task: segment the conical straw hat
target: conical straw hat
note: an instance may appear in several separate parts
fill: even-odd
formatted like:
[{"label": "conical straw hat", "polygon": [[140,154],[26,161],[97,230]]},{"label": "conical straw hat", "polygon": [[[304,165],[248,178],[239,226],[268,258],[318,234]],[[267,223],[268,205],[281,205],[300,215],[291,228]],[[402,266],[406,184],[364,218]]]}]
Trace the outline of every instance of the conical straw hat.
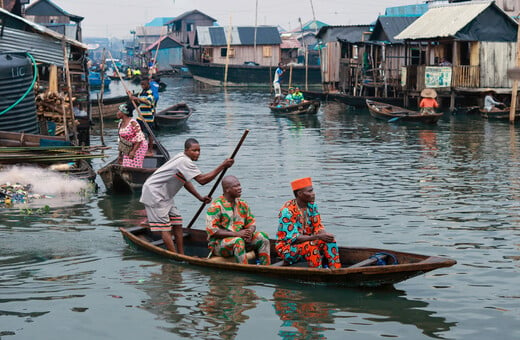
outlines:
[{"label": "conical straw hat", "polygon": [[426,88],[421,91],[421,97],[428,98],[436,98],[437,96],[437,94],[435,90],[430,88]]}]

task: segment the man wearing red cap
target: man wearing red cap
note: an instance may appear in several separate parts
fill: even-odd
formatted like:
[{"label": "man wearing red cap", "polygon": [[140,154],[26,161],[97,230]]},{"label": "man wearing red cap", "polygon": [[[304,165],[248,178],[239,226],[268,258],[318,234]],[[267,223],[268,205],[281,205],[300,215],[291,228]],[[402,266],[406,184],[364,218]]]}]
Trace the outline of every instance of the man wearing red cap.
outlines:
[{"label": "man wearing red cap", "polygon": [[333,235],[326,232],[321,222],[321,218],[315,202],[315,194],[313,190],[311,177],[294,180],[291,184],[295,198],[286,202],[281,209],[279,215],[279,224],[275,248],[279,256],[283,259],[285,264],[293,264],[304,258],[310,267],[322,268],[323,264],[323,256],[327,261],[328,267],[333,268],[341,268],[338,248]]}]

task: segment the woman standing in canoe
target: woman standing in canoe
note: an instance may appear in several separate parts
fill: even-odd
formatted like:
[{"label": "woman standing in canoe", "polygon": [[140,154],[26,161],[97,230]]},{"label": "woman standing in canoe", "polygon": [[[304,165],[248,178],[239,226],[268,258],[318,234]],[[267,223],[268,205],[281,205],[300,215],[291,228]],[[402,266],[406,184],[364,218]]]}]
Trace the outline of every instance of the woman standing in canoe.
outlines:
[{"label": "woman standing in canoe", "polygon": [[126,103],[120,105],[117,114],[117,116],[120,120],[118,133],[120,142],[120,144],[126,144],[126,147],[120,148],[120,156],[122,156],[122,165],[128,167],[142,168],[144,160],[148,147],[148,143],[137,121],[132,116],[132,107]]}]

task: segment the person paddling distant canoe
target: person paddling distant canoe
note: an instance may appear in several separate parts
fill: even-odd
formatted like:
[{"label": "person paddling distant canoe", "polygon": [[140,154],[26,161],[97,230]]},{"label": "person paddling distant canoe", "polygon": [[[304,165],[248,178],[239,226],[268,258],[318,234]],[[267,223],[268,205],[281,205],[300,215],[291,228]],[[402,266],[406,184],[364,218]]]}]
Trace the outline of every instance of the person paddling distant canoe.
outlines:
[{"label": "person paddling distant canoe", "polygon": [[184,254],[182,226],[182,216],[175,205],[174,197],[179,191],[183,187],[200,201],[207,204],[211,202],[211,197],[200,195],[190,181],[194,179],[201,185],[209,183],[220,173],[224,170],[232,166],[234,162],[233,158],[228,158],[213,170],[203,175],[194,162],[198,160],[200,155],[200,146],[198,141],[194,138],[190,138],[185,141],[184,148],[184,152],[179,153],[155,171],[145,182],[143,186],[140,202],[144,204],[150,228],[152,232],[160,232],[163,240],[168,250],[175,252],[172,236],[172,228],[178,253]]},{"label": "person paddling distant canoe", "polygon": [[426,88],[421,91],[421,97],[423,97],[421,101],[420,102],[420,112],[422,115],[429,114],[433,114],[435,113],[435,109],[439,107],[439,105],[435,98],[437,97],[437,94],[435,90],[430,88]]}]

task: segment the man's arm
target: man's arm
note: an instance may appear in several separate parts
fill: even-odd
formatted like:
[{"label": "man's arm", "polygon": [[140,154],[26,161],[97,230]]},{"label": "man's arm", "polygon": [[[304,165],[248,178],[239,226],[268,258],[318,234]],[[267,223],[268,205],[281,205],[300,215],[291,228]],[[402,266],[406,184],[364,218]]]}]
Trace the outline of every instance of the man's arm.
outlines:
[{"label": "man's arm", "polygon": [[211,202],[211,198],[207,196],[201,196],[197,191],[191,182],[186,181],[184,184],[184,188],[194,196],[200,201],[205,203],[206,204],[210,203]]},{"label": "man's arm", "polygon": [[233,165],[234,161],[234,160],[230,158],[228,159],[227,159],[213,170],[209,172],[204,174],[200,174],[193,178],[199,183],[199,184],[204,185],[212,181],[219,173]]}]

